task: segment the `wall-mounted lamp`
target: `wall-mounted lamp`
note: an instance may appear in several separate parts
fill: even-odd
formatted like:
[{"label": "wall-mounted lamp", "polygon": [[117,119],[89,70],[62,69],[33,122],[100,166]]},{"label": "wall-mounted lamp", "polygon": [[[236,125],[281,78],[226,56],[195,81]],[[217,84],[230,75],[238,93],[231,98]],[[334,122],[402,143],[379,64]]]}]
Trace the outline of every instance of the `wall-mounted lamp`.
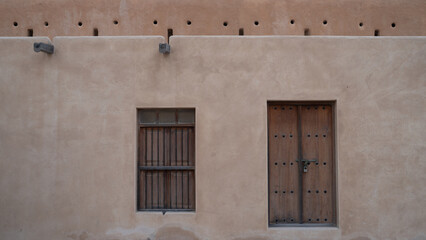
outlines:
[{"label": "wall-mounted lamp", "polygon": [[170,45],[166,43],[160,43],[159,46],[159,52],[163,54],[169,54],[170,52]]},{"label": "wall-mounted lamp", "polygon": [[48,54],[53,54],[54,52],[54,46],[51,44],[39,42],[35,42],[37,43],[34,43],[34,51],[37,52],[44,52]]}]

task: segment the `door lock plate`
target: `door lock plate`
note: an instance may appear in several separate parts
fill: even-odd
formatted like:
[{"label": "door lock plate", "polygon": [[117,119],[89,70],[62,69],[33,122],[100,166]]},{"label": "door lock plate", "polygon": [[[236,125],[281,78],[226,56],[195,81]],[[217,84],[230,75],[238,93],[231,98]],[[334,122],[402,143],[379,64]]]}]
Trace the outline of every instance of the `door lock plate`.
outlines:
[{"label": "door lock plate", "polygon": [[[308,164],[311,162],[318,162],[318,160],[316,159],[306,160],[308,159],[302,159],[301,161],[303,164],[303,171],[304,173],[308,172]],[[299,162],[299,160],[296,160],[296,162]]]}]

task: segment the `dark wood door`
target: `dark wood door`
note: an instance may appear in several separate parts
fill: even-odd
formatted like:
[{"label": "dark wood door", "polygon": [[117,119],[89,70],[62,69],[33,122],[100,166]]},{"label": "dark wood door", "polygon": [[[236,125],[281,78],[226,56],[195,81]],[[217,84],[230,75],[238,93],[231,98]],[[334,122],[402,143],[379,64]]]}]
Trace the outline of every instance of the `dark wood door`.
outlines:
[{"label": "dark wood door", "polygon": [[310,224],[335,224],[335,190],[333,144],[333,114],[332,103],[303,103],[299,104],[287,103],[268,103],[268,126],[269,180],[269,225],[312,223]]}]

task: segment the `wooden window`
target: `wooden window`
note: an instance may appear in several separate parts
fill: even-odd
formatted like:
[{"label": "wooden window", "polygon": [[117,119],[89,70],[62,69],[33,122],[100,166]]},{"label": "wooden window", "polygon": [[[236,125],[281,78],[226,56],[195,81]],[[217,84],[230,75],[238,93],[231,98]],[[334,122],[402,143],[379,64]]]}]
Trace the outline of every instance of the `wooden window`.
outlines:
[{"label": "wooden window", "polygon": [[276,226],[332,226],[336,224],[336,193],[335,172],[334,151],[333,102],[294,103],[290,102],[269,102],[268,107],[268,152],[269,156],[268,163],[269,187],[269,226]]},{"label": "wooden window", "polygon": [[142,109],[138,111],[138,174],[138,210],[143,211],[195,211],[195,205],[195,109]]}]

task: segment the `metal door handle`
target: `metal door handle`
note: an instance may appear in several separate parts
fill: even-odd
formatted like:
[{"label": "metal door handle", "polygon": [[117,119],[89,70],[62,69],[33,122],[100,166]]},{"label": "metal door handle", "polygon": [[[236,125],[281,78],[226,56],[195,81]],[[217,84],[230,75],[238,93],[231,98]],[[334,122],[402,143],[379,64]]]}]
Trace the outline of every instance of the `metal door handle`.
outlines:
[{"label": "metal door handle", "polygon": [[[306,172],[304,173],[308,172],[308,164],[311,162],[318,162],[318,160],[316,159],[306,160],[308,159],[304,159],[300,160],[302,163],[303,161],[303,172]],[[297,162],[299,162],[298,158],[296,161]]]},{"label": "metal door handle", "polygon": [[[315,159],[308,160],[306,159],[302,159],[301,162],[305,162],[303,163],[306,164],[309,162],[316,162],[319,160]],[[300,161],[299,160],[297,158],[296,162]]]}]

